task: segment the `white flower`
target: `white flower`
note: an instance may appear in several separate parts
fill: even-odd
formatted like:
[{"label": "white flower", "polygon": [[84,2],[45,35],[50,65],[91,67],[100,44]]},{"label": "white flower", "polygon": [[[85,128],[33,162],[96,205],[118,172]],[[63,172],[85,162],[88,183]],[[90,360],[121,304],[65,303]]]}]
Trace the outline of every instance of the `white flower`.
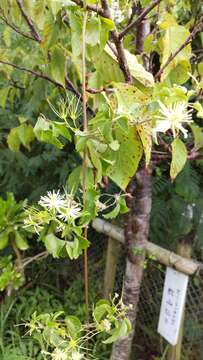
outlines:
[{"label": "white flower", "polygon": [[51,355],[52,359],[55,360],[68,360],[68,355],[66,351],[65,350],[61,350],[57,348],[56,348],[52,354]]},{"label": "white flower", "polygon": [[111,330],[111,324],[109,320],[108,319],[104,319],[102,322],[102,324],[104,328],[104,330],[108,332],[109,331]]},{"label": "white flower", "polygon": [[192,109],[188,111],[187,108],[187,103],[183,102],[172,104],[166,106],[160,101],[159,100],[160,109],[159,111],[160,115],[156,116],[156,125],[152,130],[155,137],[157,132],[162,132],[164,133],[170,129],[172,130],[173,136],[174,138],[181,131],[186,139],[187,135],[187,130],[183,127],[182,123],[191,123],[192,121]]},{"label": "white flower", "polygon": [[83,358],[83,354],[77,351],[75,351],[72,353],[71,360],[81,360]]},{"label": "white flower", "polygon": [[71,195],[67,194],[66,195],[66,201],[65,206],[61,207],[58,212],[59,212],[58,218],[64,221],[71,221],[76,219],[77,218],[81,215],[81,208],[78,204],[72,197]]},{"label": "white flower", "polygon": [[46,196],[42,196],[39,201],[38,204],[45,208],[49,210],[55,210],[59,211],[59,209],[65,207],[66,205],[66,203],[65,196],[60,194],[60,190],[59,189],[56,193],[54,189],[51,193],[51,191],[48,191]]}]

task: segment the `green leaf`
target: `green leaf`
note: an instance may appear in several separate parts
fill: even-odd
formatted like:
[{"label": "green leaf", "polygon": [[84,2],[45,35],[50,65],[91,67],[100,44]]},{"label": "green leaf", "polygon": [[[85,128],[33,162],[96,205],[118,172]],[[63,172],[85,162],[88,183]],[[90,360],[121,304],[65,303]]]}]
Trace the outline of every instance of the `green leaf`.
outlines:
[{"label": "green leaf", "polygon": [[104,157],[109,160],[114,161],[114,164],[109,166],[107,169],[107,174],[120,188],[124,190],[134,175],[136,171],[143,152],[141,142],[138,136],[136,131],[134,127],[129,127],[128,133],[124,132],[120,127],[117,127],[115,133],[116,138],[120,145],[118,151],[108,151]]},{"label": "green leaf", "polygon": [[18,127],[11,129],[11,130],[8,136],[7,140],[9,148],[13,151],[19,151],[20,147],[21,144],[27,148],[29,151],[30,149],[30,144],[34,139],[35,137],[32,126],[29,124],[23,123]]},{"label": "green leaf", "polygon": [[99,20],[97,17],[93,17],[88,20],[86,28],[86,43],[92,46],[94,46],[99,42],[100,34],[100,25]]},{"label": "green leaf", "polygon": [[55,122],[52,123],[53,131],[53,136],[57,138],[58,137],[61,135],[62,136],[68,140],[69,141],[71,141],[71,136],[67,128],[67,125],[63,123]]},{"label": "green leaf", "polygon": [[59,258],[66,243],[65,241],[58,238],[52,233],[47,235],[46,236],[44,240],[44,241],[46,248],[51,255],[55,258]]},{"label": "green leaf", "polygon": [[187,150],[185,144],[178,138],[177,138],[172,142],[171,147],[172,145],[172,159],[170,169],[170,175],[172,180],[174,180],[184,167],[186,163],[187,159]]},{"label": "green leaf", "polygon": [[94,146],[92,142],[89,140],[87,143],[87,145],[89,152],[91,160],[91,161],[93,165],[96,170],[96,173],[95,182],[100,182],[102,178],[102,166],[101,161],[99,157],[99,153],[96,151]]},{"label": "green leaf", "polygon": [[202,128],[195,124],[191,124],[193,125],[190,125],[194,138],[194,146],[195,150],[198,150],[203,147],[203,128]]},{"label": "green leaf", "polygon": [[29,247],[29,246],[26,239],[18,232],[16,230],[15,235],[15,241],[18,248],[23,251],[28,249]]},{"label": "green leaf", "polygon": [[8,244],[9,239],[9,235],[4,231],[0,233],[0,250],[4,249]]},{"label": "green leaf", "polygon": [[18,135],[21,143],[29,150],[30,150],[30,143],[35,139],[34,130],[33,132],[33,127],[29,124],[23,123],[17,128],[18,130]]},{"label": "green leaf", "polygon": [[18,151],[19,151],[21,142],[20,141],[18,134],[18,128],[13,128],[8,135],[7,140],[8,145],[11,150],[15,152]]},{"label": "green leaf", "polygon": [[64,54],[64,50],[57,46],[56,46],[53,51],[52,53],[51,62],[51,72],[54,79],[55,80],[65,87],[65,70],[66,58]]},{"label": "green leaf", "polygon": [[74,194],[77,190],[80,184],[81,180],[81,168],[82,170],[81,166],[76,167],[74,170],[73,170],[69,176],[67,181],[68,187],[69,187],[71,192]]},{"label": "green leaf", "polygon": [[65,323],[67,327],[69,335],[74,339],[78,339],[77,338],[80,333],[82,329],[82,325],[80,321],[77,317],[73,316],[67,316],[65,319]]},{"label": "green leaf", "polygon": [[8,97],[9,92],[10,88],[11,87],[7,87],[0,89],[0,106],[3,108],[5,108],[7,99]]},{"label": "green leaf", "polygon": [[114,218],[119,214],[120,210],[120,204],[118,203],[114,208],[113,210],[108,213],[103,215],[104,218],[107,219],[112,219]]},{"label": "green leaf", "polygon": [[109,344],[115,342],[115,341],[128,335],[129,331],[129,321],[127,322],[126,320],[128,319],[124,319],[118,326],[118,327],[112,330],[111,334],[113,334],[106,340],[102,342],[105,344]]},{"label": "green leaf", "polygon": [[50,144],[51,144],[60,149],[62,149],[64,145],[57,137],[60,135],[62,135],[66,137],[70,136],[66,133],[64,134],[65,129],[60,126],[57,124],[48,120],[44,117],[43,116],[39,116],[36,124],[35,125],[34,129],[33,129],[37,139],[40,141]]},{"label": "green leaf", "polygon": [[100,322],[105,316],[107,314],[110,312],[111,312],[111,307],[108,302],[104,302],[106,303],[97,304],[93,312],[93,316],[96,322]]},{"label": "green leaf", "polygon": [[198,110],[197,111],[197,117],[199,118],[203,118],[203,109],[202,105],[198,102],[195,102],[193,105],[194,109]]}]

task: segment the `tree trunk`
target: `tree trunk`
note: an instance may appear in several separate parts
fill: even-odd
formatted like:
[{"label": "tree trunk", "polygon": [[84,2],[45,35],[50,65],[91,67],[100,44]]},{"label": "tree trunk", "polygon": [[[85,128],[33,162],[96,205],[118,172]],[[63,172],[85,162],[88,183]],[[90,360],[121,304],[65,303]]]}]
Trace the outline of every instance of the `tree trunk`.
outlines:
[{"label": "tree trunk", "polygon": [[[144,247],[148,237],[151,206],[151,171],[143,167],[136,175],[136,179],[130,183],[129,190],[130,194],[128,200],[128,205],[130,208],[127,218],[125,236],[128,253],[123,289],[123,300],[124,304],[131,307],[128,312],[128,317],[132,324],[132,331],[129,336],[116,342],[113,347],[111,358],[111,360],[128,360],[130,356],[133,337],[134,337],[135,324],[137,307],[139,299],[140,289],[143,275],[145,254],[144,256]],[[134,196],[137,198],[135,202]],[[134,250],[136,245],[136,253]]]},{"label": "tree trunk", "polygon": [[104,298],[108,299],[111,298],[111,297],[113,293],[116,275],[117,262],[118,262],[121,245],[118,241],[110,237],[109,236],[107,248],[106,263],[105,267],[104,284]]}]

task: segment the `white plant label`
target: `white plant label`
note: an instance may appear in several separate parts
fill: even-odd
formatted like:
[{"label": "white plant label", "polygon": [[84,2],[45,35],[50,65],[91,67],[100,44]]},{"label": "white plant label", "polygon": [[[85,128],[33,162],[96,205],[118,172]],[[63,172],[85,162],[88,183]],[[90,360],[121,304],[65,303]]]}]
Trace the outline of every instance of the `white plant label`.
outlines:
[{"label": "white plant label", "polygon": [[175,346],[177,343],[182,319],[183,315],[186,297],[188,282],[189,277],[188,276],[169,267],[167,267],[166,273],[163,293],[160,314],[159,318],[158,331],[171,345]]}]

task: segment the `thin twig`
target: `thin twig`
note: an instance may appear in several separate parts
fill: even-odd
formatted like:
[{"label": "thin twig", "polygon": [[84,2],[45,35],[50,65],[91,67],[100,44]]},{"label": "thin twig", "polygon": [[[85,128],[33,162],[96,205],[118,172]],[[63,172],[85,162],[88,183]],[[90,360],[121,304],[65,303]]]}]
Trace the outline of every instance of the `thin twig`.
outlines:
[{"label": "thin twig", "polygon": [[16,0],[18,6],[21,12],[21,13],[25,20],[27,24],[30,29],[33,36],[37,42],[41,42],[41,37],[36,28],[35,27],[35,26],[31,18],[23,6],[23,1],[21,0]]},{"label": "thin twig", "polygon": [[28,39],[35,41],[37,40],[34,38],[29,34],[25,32],[24,32],[21,30],[7,19],[3,13],[2,8],[1,10],[3,15],[1,16],[0,17],[1,20],[17,33]]},{"label": "thin twig", "polygon": [[158,80],[159,80],[162,74],[165,69],[173,60],[186,46],[190,44],[190,43],[198,32],[202,31],[203,27],[203,20],[201,20],[193,29],[192,31],[183,44],[179,47],[178,47],[176,51],[170,55],[166,61],[160,69],[155,76],[155,79]]},{"label": "thin twig", "polygon": [[22,263],[21,267],[24,268],[29,264],[33,262],[33,261],[40,260],[41,260],[49,256],[49,255],[48,251],[43,251],[45,252],[42,252],[34,256],[29,258],[25,258]]},{"label": "thin twig", "polygon": [[[87,10],[89,10],[95,12],[100,15],[104,17],[104,13],[103,9],[96,5],[94,5],[86,4],[85,6]],[[84,2],[81,0],[72,0],[74,3],[83,8],[84,8]]]},{"label": "thin twig", "polygon": [[[29,69],[23,66],[18,65],[7,61],[1,60],[0,59],[0,64],[2,64],[10,66],[18,70],[26,72],[34,76],[35,77],[44,79],[48,81],[56,86],[60,88],[64,88],[62,84],[56,81],[50,77],[46,74]],[[66,79],[66,85],[67,89],[71,91],[73,93],[80,99],[82,99],[81,93],[76,89],[70,79],[66,76],[65,81]],[[87,105],[87,109],[91,115],[93,115],[95,114],[91,107]]]},{"label": "thin twig", "polygon": [[122,30],[119,34],[119,39],[121,40],[130,30],[136,26],[151,12],[153,8],[157,6],[162,0],[154,0],[153,2],[142,11],[138,17]]}]

